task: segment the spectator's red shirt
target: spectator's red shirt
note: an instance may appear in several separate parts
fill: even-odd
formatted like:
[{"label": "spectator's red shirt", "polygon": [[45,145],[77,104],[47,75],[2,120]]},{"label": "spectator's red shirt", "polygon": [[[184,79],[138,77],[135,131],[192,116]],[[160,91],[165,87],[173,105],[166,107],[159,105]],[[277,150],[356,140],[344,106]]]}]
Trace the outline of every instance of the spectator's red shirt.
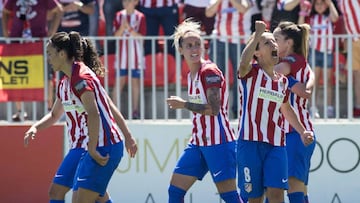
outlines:
[{"label": "spectator's red shirt", "polygon": [[25,19],[28,20],[31,28],[32,37],[47,37],[47,11],[54,9],[57,5],[55,0],[26,0],[28,1],[22,0],[7,0],[4,5],[5,9],[13,13],[13,18],[9,36],[12,37],[22,37],[22,33]]}]

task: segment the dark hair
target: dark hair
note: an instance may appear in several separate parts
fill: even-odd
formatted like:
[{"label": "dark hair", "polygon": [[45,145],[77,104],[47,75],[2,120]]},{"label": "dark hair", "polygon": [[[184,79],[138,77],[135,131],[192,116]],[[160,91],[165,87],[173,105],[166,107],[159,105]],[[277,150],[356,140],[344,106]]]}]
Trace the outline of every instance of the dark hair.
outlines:
[{"label": "dark hair", "polygon": [[278,27],[281,31],[281,34],[285,36],[285,39],[292,39],[294,44],[293,45],[294,52],[303,56],[307,59],[308,51],[308,46],[310,31],[310,25],[306,24],[301,24],[299,25],[292,22],[286,21],[279,23]]},{"label": "dark hair", "polygon": [[69,59],[73,59],[76,61],[82,61],[86,65],[94,72],[98,75],[104,77],[105,70],[100,60],[93,44],[89,39],[81,37],[81,35],[77,32],[71,31],[70,33],[62,32],[58,32],[53,35],[50,39],[49,43],[58,51],[62,50],[66,52]]}]

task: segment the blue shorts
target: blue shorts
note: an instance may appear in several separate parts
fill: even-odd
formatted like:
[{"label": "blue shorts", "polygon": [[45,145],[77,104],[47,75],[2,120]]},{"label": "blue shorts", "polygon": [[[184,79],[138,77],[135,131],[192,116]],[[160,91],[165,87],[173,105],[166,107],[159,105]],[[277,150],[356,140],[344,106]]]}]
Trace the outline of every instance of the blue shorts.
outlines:
[{"label": "blue shorts", "polygon": [[[140,69],[132,69],[131,72],[132,75],[130,76],[133,78],[140,78],[140,75],[142,70]],[[120,75],[120,77],[128,76],[128,69],[120,69],[119,73]]]},{"label": "blue shorts", "polygon": [[236,145],[236,141],[232,142],[210,146],[203,147],[190,144],[188,146],[184,151],[177,164],[175,168],[174,173],[196,177],[201,181],[209,170],[215,183],[230,179],[236,179],[236,155],[235,151]]},{"label": "blue shorts", "polygon": [[75,176],[73,189],[75,192],[78,188],[82,188],[90,190],[99,193],[100,195],[104,195],[109,182],[115,170],[118,166],[123,155],[123,142],[121,142],[116,144],[104,147],[98,147],[97,150],[103,157],[109,154],[110,158],[107,165],[103,166],[99,165],[90,155],[87,151],[81,159]]},{"label": "blue shorts", "polygon": [[[315,50],[315,65],[312,64],[312,51],[310,48],[309,55],[309,61],[308,61],[312,68],[313,67],[318,67],[323,68],[325,64],[324,61],[324,53],[319,51]],[[332,53],[328,53],[327,56],[327,68],[331,69],[332,67],[333,69],[333,55]]]},{"label": "blue shorts", "polygon": [[75,175],[78,164],[81,158],[86,151],[85,149],[81,148],[77,148],[75,149],[71,149],[65,157],[62,162],[59,168],[54,177],[53,182],[54,183],[67,187],[72,188],[73,186],[74,177]]},{"label": "blue shorts", "polygon": [[288,169],[289,177],[294,177],[300,180],[305,183],[306,186],[308,184],[308,180],[310,168],[311,158],[315,148],[316,142],[315,140],[311,145],[307,146],[304,146],[303,142],[302,142],[299,134],[295,131],[294,132],[288,133],[286,135],[286,147],[288,158]]},{"label": "blue shorts", "polygon": [[238,186],[241,191],[241,196],[248,198],[258,198],[262,196],[266,188],[268,187],[284,189],[288,189],[288,179],[287,156],[285,147],[275,146],[264,142],[248,141],[239,139],[238,142],[237,152],[238,158],[237,162],[238,164]]}]

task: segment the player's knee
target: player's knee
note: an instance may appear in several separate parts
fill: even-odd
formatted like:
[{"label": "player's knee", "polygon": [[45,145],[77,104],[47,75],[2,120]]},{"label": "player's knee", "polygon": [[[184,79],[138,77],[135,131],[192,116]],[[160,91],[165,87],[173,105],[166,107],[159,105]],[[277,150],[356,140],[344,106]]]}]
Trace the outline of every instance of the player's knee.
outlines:
[{"label": "player's knee", "polygon": [[65,188],[59,187],[57,187],[56,184],[54,185],[55,184],[51,185],[48,193],[49,194],[49,198],[52,200],[64,200],[65,198],[65,196],[68,190],[64,187]]}]

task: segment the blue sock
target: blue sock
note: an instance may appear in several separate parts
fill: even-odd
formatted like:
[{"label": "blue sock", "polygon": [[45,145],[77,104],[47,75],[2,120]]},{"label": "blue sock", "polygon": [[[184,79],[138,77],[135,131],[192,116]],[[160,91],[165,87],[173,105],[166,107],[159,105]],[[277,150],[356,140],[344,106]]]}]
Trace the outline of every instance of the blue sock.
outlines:
[{"label": "blue sock", "polygon": [[49,203],[65,203],[65,200],[50,200]]},{"label": "blue sock", "polygon": [[[105,202],[106,203],[113,203],[111,199],[110,199]],[[96,201],[95,203],[101,203],[97,201]]]},{"label": "blue sock", "polygon": [[305,195],[304,198],[305,202],[304,200],[305,203],[309,203],[308,195]]},{"label": "blue sock", "polygon": [[170,185],[168,189],[169,201],[167,202],[172,203],[184,203],[184,197],[186,193],[186,191],[180,188],[173,185]]},{"label": "blue sock", "polygon": [[220,196],[226,203],[241,203],[240,197],[237,191],[235,190],[236,191],[224,192],[226,193],[221,193]]},{"label": "blue sock", "polygon": [[304,193],[302,192],[293,192],[295,193],[290,193],[288,194],[289,202],[292,203],[304,203],[305,201],[304,197]]}]

